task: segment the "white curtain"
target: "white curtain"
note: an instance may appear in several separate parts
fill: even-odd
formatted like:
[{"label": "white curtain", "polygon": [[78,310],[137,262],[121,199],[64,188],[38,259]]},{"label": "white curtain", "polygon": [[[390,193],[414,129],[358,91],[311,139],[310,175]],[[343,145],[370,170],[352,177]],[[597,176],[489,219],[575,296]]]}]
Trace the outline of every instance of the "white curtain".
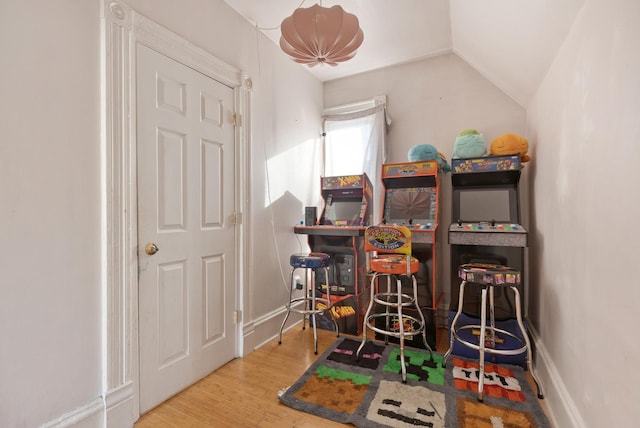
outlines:
[{"label": "white curtain", "polygon": [[383,102],[374,107],[337,114],[331,114],[323,116],[323,122],[325,139],[324,176],[351,175],[359,175],[365,172],[373,185],[373,222],[377,224],[381,219],[382,209],[381,205],[383,199],[381,177],[382,164],[386,161],[385,139],[387,128],[391,123],[386,113],[386,107]]}]

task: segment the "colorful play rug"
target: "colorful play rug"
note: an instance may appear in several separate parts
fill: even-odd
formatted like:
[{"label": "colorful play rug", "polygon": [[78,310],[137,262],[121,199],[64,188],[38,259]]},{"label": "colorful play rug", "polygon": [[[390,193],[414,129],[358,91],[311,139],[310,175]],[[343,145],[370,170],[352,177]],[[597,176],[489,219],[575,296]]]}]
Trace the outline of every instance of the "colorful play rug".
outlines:
[{"label": "colorful play rug", "polygon": [[484,402],[477,402],[477,385],[478,363],[455,356],[449,358],[446,369],[442,367],[442,355],[434,353],[434,360],[429,362],[427,351],[405,347],[405,357],[407,361],[407,384],[401,382],[398,345],[367,342],[358,361],[355,354],[361,341],[341,337],[319,357],[297,381],[280,395],[281,402],[295,409],[338,422],[349,423],[361,428],[386,427],[518,427],[551,427],[526,379],[522,367],[487,364],[485,368]]}]

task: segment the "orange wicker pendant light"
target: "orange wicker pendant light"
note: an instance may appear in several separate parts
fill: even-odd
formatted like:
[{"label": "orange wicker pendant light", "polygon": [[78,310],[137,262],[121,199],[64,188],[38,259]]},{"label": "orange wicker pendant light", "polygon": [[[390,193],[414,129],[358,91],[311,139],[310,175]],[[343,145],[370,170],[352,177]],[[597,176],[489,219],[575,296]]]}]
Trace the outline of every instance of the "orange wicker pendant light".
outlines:
[{"label": "orange wicker pendant light", "polygon": [[284,19],[281,24],[280,48],[295,61],[312,67],[318,64],[323,63],[335,66],[354,57],[364,38],[363,32],[360,28],[358,19],[355,15],[345,12],[342,7],[337,5],[327,8],[316,4],[308,8],[297,8],[292,15]]}]

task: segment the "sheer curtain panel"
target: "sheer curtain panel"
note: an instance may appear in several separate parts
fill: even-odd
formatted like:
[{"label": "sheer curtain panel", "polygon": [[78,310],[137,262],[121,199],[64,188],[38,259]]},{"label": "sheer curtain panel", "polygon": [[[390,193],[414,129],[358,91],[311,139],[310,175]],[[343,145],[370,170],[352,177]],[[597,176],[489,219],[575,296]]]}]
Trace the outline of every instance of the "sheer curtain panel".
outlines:
[{"label": "sheer curtain panel", "polygon": [[381,218],[382,189],[381,180],[382,164],[386,161],[385,140],[387,128],[391,122],[386,112],[386,104],[383,96],[376,99],[363,103],[329,109],[323,117],[324,147],[324,176],[353,175],[360,175],[365,172],[371,181],[374,191],[373,199],[374,203],[374,222],[378,222]]}]

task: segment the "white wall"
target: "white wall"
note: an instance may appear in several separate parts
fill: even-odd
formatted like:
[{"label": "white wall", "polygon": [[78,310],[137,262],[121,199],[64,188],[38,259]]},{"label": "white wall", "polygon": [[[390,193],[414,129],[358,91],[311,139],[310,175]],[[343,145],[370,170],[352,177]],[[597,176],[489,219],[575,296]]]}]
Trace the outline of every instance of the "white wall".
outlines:
[{"label": "white wall", "polygon": [[[0,426],[14,427],[55,426],[100,426],[103,420],[102,315],[100,241],[101,237],[100,136],[100,2],[13,0],[0,2],[0,77],[2,141],[0,145],[1,248],[0,349]],[[251,159],[250,212],[245,215],[246,231],[252,233],[250,258],[243,261],[249,268],[243,311],[249,349],[277,333],[273,326],[281,320],[278,313],[286,299],[278,262],[286,269],[289,255],[303,246],[292,232],[292,225],[303,216],[303,206],[315,202],[316,174],[313,169],[322,105],[322,83],[288,58],[236,14],[221,0],[130,0],[128,5],[235,67],[247,72],[253,81],[252,132],[249,153]],[[270,197],[264,159],[269,160]]]},{"label": "white wall", "polygon": [[448,54],[390,67],[324,83],[324,106],[328,107],[371,98],[376,95],[387,95],[388,111],[393,121],[388,136],[388,162],[407,162],[407,152],[414,145],[427,143],[436,146],[450,161],[455,137],[460,131],[470,128],[476,129],[483,134],[488,146],[495,137],[507,132],[525,133],[525,110],[456,55]]},{"label": "white wall", "polygon": [[2,140],[0,144],[0,237],[0,269],[2,273],[0,307],[0,425],[11,427],[33,427],[93,401],[101,394],[100,218],[99,131],[99,2],[48,2],[25,0],[0,2],[0,49],[3,53],[0,68],[0,119]]},{"label": "white wall", "polygon": [[[387,138],[387,163],[406,162],[409,149],[416,144],[432,144],[448,158],[450,164],[455,137],[461,131],[472,127],[484,135],[488,150],[493,139],[502,134],[512,132],[524,135],[526,118],[524,109],[455,54],[448,54],[440,56],[381,69],[324,83],[324,103],[326,107],[350,103],[386,94],[388,109],[392,122]],[[446,232],[451,221],[451,177],[449,173],[441,175],[440,206],[441,210],[439,239],[440,265],[440,288],[445,294],[444,308],[448,307],[449,286],[449,249]]]},{"label": "white wall", "polygon": [[547,404],[554,414],[558,427],[627,427],[637,425],[636,408],[640,399],[637,364],[640,353],[637,331],[640,290],[634,269],[638,262],[637,239],[638,235],[637,220],[640,216],[640,201],[638,193],[640,150],[640,51],[637,44],[640,39],[640,3],[635,0],[602,1],[595,0],[586,2],[528,110],[527,133],[532,146],[531,212],[532,216],[531,259],[533,281],[540,286],[529,315],[535,318],[539,333],[538,363],[547,391]]},{"label": "white wall", "polygon": [[250,258],[246,262],[251,269],[245,285],[245,351],[249,352],[276,335],[284,316],[283,306],[288,299],[289,269],[289,258],[292,253],[308,251],[307,235],[294,235],[292,227],[304,220],[304,206],[320,205],[320,166],[321,156],[320,145],[322,98],[322,84],[308,72],[283,55],[275,45],[264,39],[260,46],[272,52],[271,60],[263,59],[255,76],[256,87],[255,94],[251,172]]}]

